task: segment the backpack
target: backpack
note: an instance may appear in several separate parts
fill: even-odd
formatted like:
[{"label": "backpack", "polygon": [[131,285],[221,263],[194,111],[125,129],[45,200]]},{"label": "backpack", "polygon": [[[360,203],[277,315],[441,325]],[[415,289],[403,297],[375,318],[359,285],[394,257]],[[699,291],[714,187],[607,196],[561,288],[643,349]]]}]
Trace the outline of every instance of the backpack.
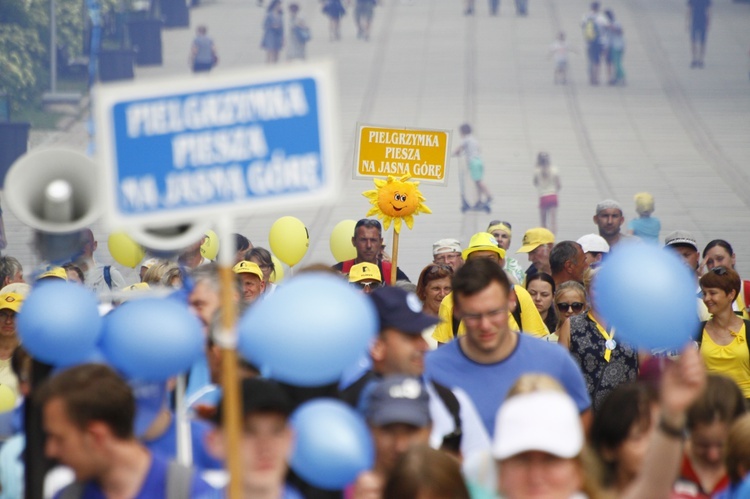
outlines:
[{"label": "backpack", "polygon": [[586,41],[591,42],[596,41],[599,37],[599,28],[594,17],[593,16],[589,16],[584,23],[584,29],[583,27],[584,35]]},{"label": "backpack", "polygon": [[[699,352],[702,344],[702,337],[703,331],[708,321],[702,321],[699,326],[698,330],[694,337],[694,340],[698,347]],[[745,325],[746,333],[746,337],[750,332],[750,321],[743,319]],[[746,341],[747,346],[750,353],[750,342]]]},{"label": "backpack", "polygon": [[[168,463],[166,482],[167,482],[165,499],[190,499],[190,497],[194,470],[190,467],[185,466],[173,460]],[[82,499],[85,487],[85,483],[79,482],[74,482],[62,490],[57,497],[59,499]]]},{"label": "backpack", "polygon": [[112,290],[111,266],[108,265],[103,268],[103,275],[105,282],[110,290]]}]

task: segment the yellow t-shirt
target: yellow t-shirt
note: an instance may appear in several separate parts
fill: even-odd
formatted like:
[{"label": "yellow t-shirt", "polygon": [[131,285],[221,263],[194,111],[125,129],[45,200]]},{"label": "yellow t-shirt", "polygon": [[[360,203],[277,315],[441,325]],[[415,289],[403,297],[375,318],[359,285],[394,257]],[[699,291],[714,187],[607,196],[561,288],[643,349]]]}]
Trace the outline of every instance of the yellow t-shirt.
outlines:
[{"label": "yellow t-shirt", "polygon": [[701,343],[701,353],[709,373],[724,375],[734,380],[742,391],[746,399],[750,397],[750,351],[747,344],[747,334],[744,322],[739,332],[733,334],[734,338],[732,342],[727,345],[716,345],[704,328]]},{"label": "yellow t-shirt", "polygon": [[[518,302],[521,308],[521,318],[525,333],[535,337],[541,338],[547,336],[549,332],[534,304],[533,300],[525,288],[517,285],[513,287],[515,291]],[[441,343],[448,343],[454,338],[453,329],[453,303],[452,292],[442,300],[439,311],[439,317],[441,321],[435,329],[432,336],[435,340]],[[511,313],[509,311],[509,325],[512,331],[519,331],[519,327]],[[466,333],[464,323],[460,322],[457,336],[462,336]]]}]

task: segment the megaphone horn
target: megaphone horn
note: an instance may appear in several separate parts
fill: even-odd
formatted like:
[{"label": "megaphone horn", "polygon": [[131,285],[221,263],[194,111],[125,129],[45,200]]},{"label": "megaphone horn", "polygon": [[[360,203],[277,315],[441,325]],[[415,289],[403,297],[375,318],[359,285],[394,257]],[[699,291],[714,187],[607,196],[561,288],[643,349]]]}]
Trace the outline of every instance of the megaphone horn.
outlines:
[{"label": "megaphone horn", "polygon": [[172,225],[141,227],[131,227],[127,229],[128,234],[136,241],[144,246],[151,252],[175,252],[186,248],[191,245],[196,243],[202,239],[210,228],[211,224],[208,220],[196,220]]},{"label": "megaphone horn", "polygon": [[99,217],[101,210],[98,185],[99,168],[97,164],[83,154],[65,149],[46,149],[25,154],[13,164],[6,175],[4,188],[5,200],[9,208],[20,221],[38,231],[55,234],[73,233],[90,225]]}]

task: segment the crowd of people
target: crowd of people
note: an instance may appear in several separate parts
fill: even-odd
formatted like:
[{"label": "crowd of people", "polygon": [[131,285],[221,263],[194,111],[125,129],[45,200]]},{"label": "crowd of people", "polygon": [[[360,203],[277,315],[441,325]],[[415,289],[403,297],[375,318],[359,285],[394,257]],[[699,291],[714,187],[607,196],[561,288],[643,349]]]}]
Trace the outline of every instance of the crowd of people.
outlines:
[{"label": "crowd of people", "polygon": [[[620,337],[602,313],[597,277],[613,248],[642,238],[644,244],[662,244],[653,225],[654,200],[647,192],[635,196],[640,221],[625,231],[623,207],[612,199],[600,201],[593,213],[594,232],[573,240],[557,241],[554,233],[543,227],[526,229],[518,255],[528,254],[528,269],[510,255],[512,223],[493,219],[465,245],[450,236],[435,242],[415,283],[384,252],[381,223],[370,218],[357,221],[351,238],[357,257],[332,266],[314,265],[300,271],[336,275],[370,302],[378,317],[378,332],[356,370],[330,386],[302,387],[267,379],[251,362],[241,361],[242,434],[240,446],[243,497],[450,498],[612,497],[735,498],[750,467],[750,351],[747,340],[749,284],[735,272],[736,255],[728,240],[711,240],[701,251],[692,233],[679,229],[664,236],[663,251],[676,253],[694,274],[695,313],[703,322],[680,352],[649,351]],[[44,454],[59,466],[46,475],[46,488],[57,497],[222,497],[228,478],[223,468],[229,447],[222,417],[221,371],[222,353],[214,331],[221,302],[219,268],[202,254],[200,240],[171,260],[149,255],[140,265],[140,282],[129,285],[115,267],[97,263],[94,233],[82,231],[80,251],[68,264],[25,271],[13,256],[0,257],[0,384],[12,390],[18,401],[14,410],[1,415],[0,498],[22,497],[25,455],[37,432],[45,432]],[[190,428],[193,468],[178,463],[173,383],[131,380],[103,364],[85,364],[59,370],[42,380],[31,375],[39,363],[23,349],[16,327],[27,294],[50,280],[67,280],[89,288],[100,297],[102,314],[154,292],[178,291],[204,326],[206,356],[189,370],[185,395],[191,408]],[[341,490],[323,490],[299,476],[288,466],[295,438],[290,417],[301,403],[319,397],[334,397],[350,405],[366,421],[374,447],[374,462]],[[259,306],[283,284],[271,282],[275,265],[272,253],[235,233],[234,295],[241,312]],[[23,426],[20,413],[35,405],[41,412],[41,426]]]}]

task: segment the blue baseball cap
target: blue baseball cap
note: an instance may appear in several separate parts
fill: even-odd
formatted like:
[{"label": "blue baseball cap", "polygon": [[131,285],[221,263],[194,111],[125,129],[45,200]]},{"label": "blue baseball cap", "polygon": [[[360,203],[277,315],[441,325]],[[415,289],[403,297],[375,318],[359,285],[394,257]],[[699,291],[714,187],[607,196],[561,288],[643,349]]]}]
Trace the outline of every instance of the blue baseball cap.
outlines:
[{"label": "blue baseball cap", "polygon": [[376,308],[380,322],[380,330],[391,327],[405,333],[415,335],[421,334],[423,330],[439,323],[440,319],[422,312],[423,304],[416,294],[393,286],[376,288],[369,296]]},{"label": "blue baseball cap", "polygon": [[429,397],[424,384],[419,378],[399,375],[392,375],[384,378],[370,389],[365,396],[365,401],[364,411],[367,422],[372,426],[379,427],[397,423],[411,425],[419,428],[423,428],[431,424],[431,418],[429,410]]}]

